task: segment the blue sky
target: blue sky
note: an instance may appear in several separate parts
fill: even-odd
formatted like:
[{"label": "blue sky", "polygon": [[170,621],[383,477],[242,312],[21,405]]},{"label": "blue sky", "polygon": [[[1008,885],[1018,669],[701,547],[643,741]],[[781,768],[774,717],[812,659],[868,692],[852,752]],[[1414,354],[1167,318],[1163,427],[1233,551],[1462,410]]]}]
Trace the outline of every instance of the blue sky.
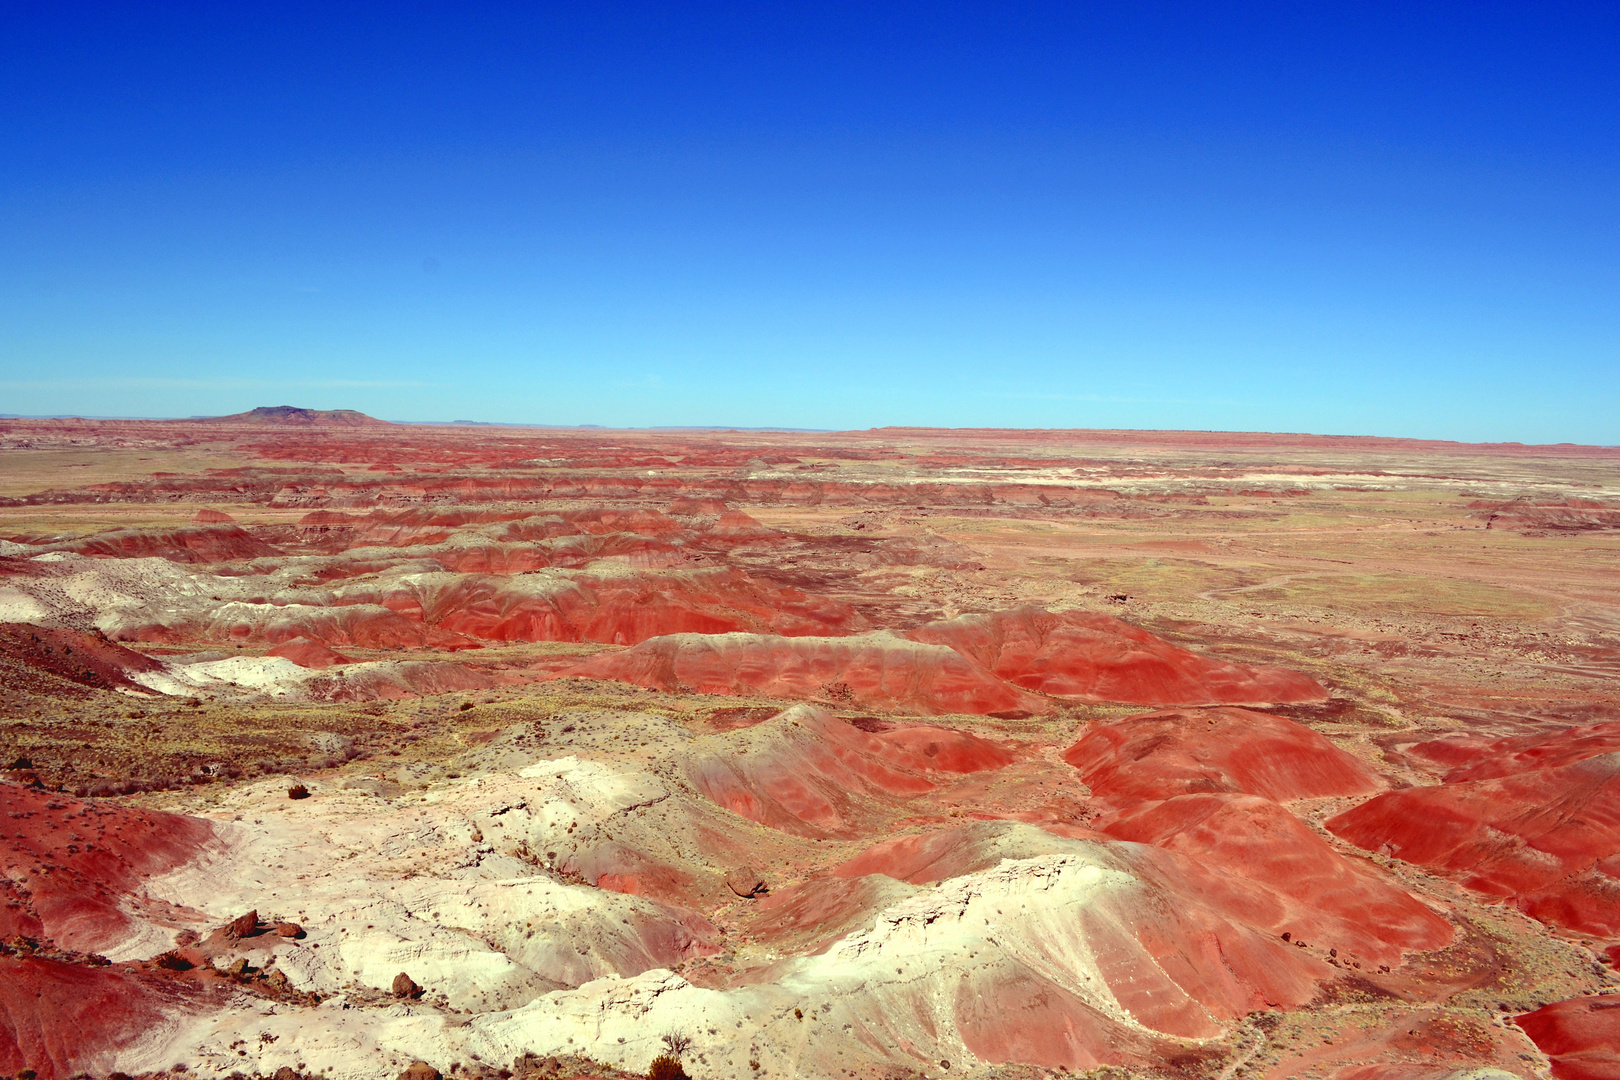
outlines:
[{"label": "blue sky", "polygon": [[1611,4],[707,5],[173,5],[0,4],[0,413],[197,416],[272,404],[357,408],[388,419],[854,428],[888,424],[1273,430],[1620,444],[1620,9]]}]

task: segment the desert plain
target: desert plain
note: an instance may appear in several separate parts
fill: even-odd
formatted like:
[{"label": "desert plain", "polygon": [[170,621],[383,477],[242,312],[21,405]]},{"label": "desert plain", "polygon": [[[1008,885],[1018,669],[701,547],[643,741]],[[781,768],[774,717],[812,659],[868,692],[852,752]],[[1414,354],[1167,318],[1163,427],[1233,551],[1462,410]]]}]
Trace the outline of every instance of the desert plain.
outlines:
[{"label": "desert plain", "polygon": [[0,419],[0,1076],[485,1077],[643,1076],[664,1055],[694,1080],[1071,1076],[1376,1080],[1620,1077],[1620,448],[1215,433],[886,429],[840,433],[398,425],[350,413],[277,408],[195,422]]}]

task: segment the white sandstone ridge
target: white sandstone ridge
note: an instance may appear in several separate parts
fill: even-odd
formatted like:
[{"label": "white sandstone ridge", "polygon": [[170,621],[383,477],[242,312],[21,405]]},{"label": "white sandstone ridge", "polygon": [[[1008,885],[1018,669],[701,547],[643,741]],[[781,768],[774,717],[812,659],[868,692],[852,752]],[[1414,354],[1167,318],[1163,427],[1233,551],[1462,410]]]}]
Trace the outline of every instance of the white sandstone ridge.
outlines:
[{"label": "white sandstone ridge", "polygon": [[110,559],[53,551],[29,560],[49,570],[41,575],[12,581],[4,598],[27,597],[37,613],[32,620],[101,630],[115,640],[164,640],[175,636],[178,628],[200,632],[201,639],[223,641],[245,639],[279,641],[336,623],[398,618],[381,604],[346,598],[340,592],[297,585],[311,571],[310,558],[283,558],[266,573],[221,575],[155,557]]},{"label": "white sandstone ridge", "polygon": [[[222,923],[250,909],[274,913],[302,924],[308,937],[278,946],[277,964],[295,988],[333,994],[355,983],[383,989],[404,969],[454,1009],[509,1008],[547,990],[577,985],[607,973],[628,974],[681,961],[711,930],[701,918],[645,899],[568,882],[539,853],[566,847],[570,838],[669,793],[658,779],[644,773],[626,773],[570,757],[514,772],[448,782],[421,794],[388,800],[363,790],[316,788],[318,798],[290,801],[283,785],[266,782],[235,791],[224,804],[242,819],[218,824],[222,845],[193,864],[146,883],[147,898],[189,908],[192,929]],[[126,948],[108,953],[117,960],[141,955]]]},{"label": "white sandstone ridge", "polygon": [[[254,636],[262,645],[284,642],[345,624],[358,627],[373,619],[391,624],[406,621],[381,605],[369,603],[332,604],[332,594],[286,584],[305,570],[295,564],[263,576],[223,576],[189,568],[161,558],[107,559],[51,551],[30,560],[50,569],[43,575],[14,579],[0,589],[0,621],[100,630],[115,640],[169,640],[172,626],[212,629],[212,640],[235,641]],[[282,656],[221,655],[217,652],[194,658],[174,657],[160,660],[161,669],[127,671],[127,679],[154,692],[178,696],[223,696],[249,700],[332,701],[398,698],[490,688],[496,682],[488,673],[459,664],[427,660],[375,660],[310,670]]]},{"label": "white sandstone ridge", "polygon": [[[584,1055],[628,1070],[643,1071],[665,1047],[663,1035],[678,1032],[692,1039],[687,1058],[698,1076],[753,1077],[756,1063],[768,1075],[835,1076],[851,1069],[905,1065],[933,1073],[1007,1059],[1006,1046],[1026,1034],[1027,1002],[1004,996],[1037,987],[1065,1005],[1070,1023],[1050,1013],[1033,1019],[1059,1023],[1054,1039],[1067,1040],[1070,1068],[1087,1068],[1111,1059],[1109,1044],[1133,1041],[1163,1045],[1163,1035],[1139,1023],[1116,997],[1102,968],[1122,944],[1113,914],[1099,935],[1077,916],[1090,908],[1117,912],[1137,903],[1141,885],[1099,846],[1078,844],[1076,853],[1016,860],[921,891],[880,914],[871,928],[849,935],[826,953],[781,964],[772,981],[728,990],[703,989],[663,968],[628,977],[608,975],[574,988],[540,994],[520,1007],[468,1016],[442,1015],[423,1003],[402,1002],[381,1008],[345,1009],[333,1000],[308,1013],[243,1006],[195,1024],[173,1039],[120,1058],[123,1069],[174,1058],[203,1062],[203,1073],[222,1074],[242,1065],[227,1047],[250,1035],[260,1072],[299,1062],[343,1080],[374,1075],[418,1058],[439,1063],[474,1060],[503,1064],[524,1053]],[[480,978],[469,958],[444,957],[463,979]],[[1138,945],[1130,960],[1156,971],[1152,957]],[[395,951],[384,965],[412,959]]]},{"label": "white sandstone ridge", "polygon": [[[1139,845],[1064,838],[1019,822],[984,823],[978,842],[994,861],[932,887],[883,879],[878,909],[818,955],[771,957],[727,990],[694,986],[673,969],[726,946],[725,935],[689,909],[582,883],[577,870],[628,849],[692,875],[720,871],[716,849],[745,850],[777,834],[717,808],[673,780],[632,767],[571,758],[536,761],[388,795],[312,783],[315,797],[294,801],[270,781],[231,791],[216,806],[222,844],[193,864],[149,882],[135,914],[142,925],[115,957],[149,956],[167,946],[160,931],[217,926],[249,909],[302,924],[308,936],[266,945],[294,987],[332,995],[317,1008],[296,1008],[247,997],[218,1012],[190,1018],[121,1054],[115,1066],[131,1074],[184,1060],[209,1077],[251,1067],[266,1075],[285,1064],[347,1080],[394,1072],[419,1057],[444,1069],[457,1060],[504,1065],[523,1053],[578,1054],[631,1070],[644,1070],[672,1032],[692,1039],[687,1061],[702,1078],[771,1075],[840,1076],[850,1070],[904,1067],[935,1075],[1011,1060],[1082,1069],[1120,1060],[1139,1061],[1222,1034],[1228,1021],[1268,1002],[1221,964],[1271,948],[1292,963],[1297,950],[1258,937],[1178,884],[1172,856]],[[402,971],[428,990],[419,1002],[377,996]],[[1302,976],[1289,1002],[1316,986]]]},{"label": "white sandstone ridge", "polygon": [[294,701],[355,701],[418,696],[489,688],[497,684],[489,674],[460,664],[431,661],[372,661],[352,663],[322,670],[308,669],[280,656],[238,656],[202,661],[169,660],[162,670],[130,673],[129,679],[155,692],[173,696],[207,695]]}]

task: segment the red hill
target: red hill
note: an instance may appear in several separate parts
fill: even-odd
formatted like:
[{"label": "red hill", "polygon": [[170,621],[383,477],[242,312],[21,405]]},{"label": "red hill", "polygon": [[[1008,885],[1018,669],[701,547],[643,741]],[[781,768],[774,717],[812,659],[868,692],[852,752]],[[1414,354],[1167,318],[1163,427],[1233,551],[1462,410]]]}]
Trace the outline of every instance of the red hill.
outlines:
[{"label": "red hill", "polygon": [[1034,605],[1011,610],[965,616],[926,625],[907,633],[912,640],[948,645],[1021,688],[1062,697],[1160,706],[1230,704],[1251,705],[1326,701],[1327,693],[1315,680],[1297,672],[1275,667],[1248,667],[1209,658],[1175,646],[1143,630],[1105,614],[1076,611],[1053,613]]}]

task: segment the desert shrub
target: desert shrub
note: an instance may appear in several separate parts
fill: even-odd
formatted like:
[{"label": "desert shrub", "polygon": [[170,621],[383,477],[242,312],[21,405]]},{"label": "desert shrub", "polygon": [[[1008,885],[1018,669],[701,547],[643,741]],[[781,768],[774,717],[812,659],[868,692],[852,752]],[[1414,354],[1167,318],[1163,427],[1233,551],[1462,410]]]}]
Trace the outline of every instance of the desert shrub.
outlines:
[{"label": "desert shrub", "polygon": [[647,1072],[647,1080],[689,1080],[679,1059],[669,1054],[661,1054],[653,1060]]}]

